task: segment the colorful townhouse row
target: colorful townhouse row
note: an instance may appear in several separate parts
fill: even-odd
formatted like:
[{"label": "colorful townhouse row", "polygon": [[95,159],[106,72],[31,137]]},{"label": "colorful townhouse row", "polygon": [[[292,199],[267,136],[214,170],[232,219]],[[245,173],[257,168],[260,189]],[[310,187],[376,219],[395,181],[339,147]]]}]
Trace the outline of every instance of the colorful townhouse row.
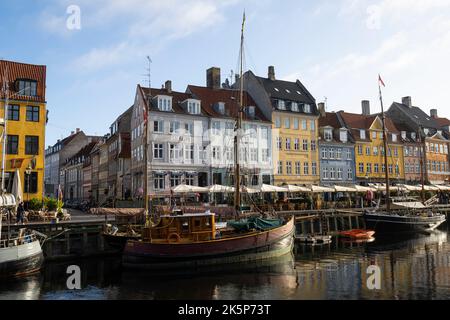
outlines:
[{"label": "colorful townhouse row", "polygon": [[[327,112],[325,103],[317,103],[314,97],[300,81],[291,82],[276,79],[274,67],[269,67],[267,76],[261,77],[248,70],[243,76],[243,133],[239,151],[243,183],[252,188],[263,184],[284,185],[350,185],[383,182],[387,171],[392,182],[416,184],[423,178],[427,183],[444,184],[449,182],[449,140],[450,120],[437,116],[437,110],[431,110],[430,116],[413,104],[410,97],[403,98],[401,103],[394,102],[386,113],[386,125],[388,134],[388,150],[384,150],[381,113],[371,113],[370,101],[362,101],[362,112],[358,114],[343,112]],[[189,85],[184,92],[173,91],[171,81],[167,81],[161,88],[147,88],[137,84],[133,105],[116,119],[107,135],[100,137],[87,136],[80,129],[46,149],[46,194],[56,197],[60,188],[66,200],[93,200],[101,205],[119,199],[134,199],[143,197],[146,169],[149,195],[164,197],[171,194],[171,188],[181,184],[200,186],[221,185],[234,185],[234,136],[240,98],[240,78],[233,85],[227,80],[222,84],[220,68],[213,67],[206,71],[206,86]],[[388,154],[388,166],[384,165],[384,153]],[[146,148],[148,161],[144,161]]]}]

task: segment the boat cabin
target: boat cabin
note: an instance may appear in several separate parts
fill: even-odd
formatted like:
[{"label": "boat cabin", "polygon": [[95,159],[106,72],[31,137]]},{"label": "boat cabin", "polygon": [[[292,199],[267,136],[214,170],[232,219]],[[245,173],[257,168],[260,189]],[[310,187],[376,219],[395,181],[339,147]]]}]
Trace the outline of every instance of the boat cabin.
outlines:
[{"label": "boat cabin", "polygon": [[173,215],[162,215],[157,225],[153,227],[146,227],[143,231],[143,241],[172,243],[181,242],[194,242],[214,240],[216,238],[215,213],[185,214],[179,214],[182,212],[174,212]]}]

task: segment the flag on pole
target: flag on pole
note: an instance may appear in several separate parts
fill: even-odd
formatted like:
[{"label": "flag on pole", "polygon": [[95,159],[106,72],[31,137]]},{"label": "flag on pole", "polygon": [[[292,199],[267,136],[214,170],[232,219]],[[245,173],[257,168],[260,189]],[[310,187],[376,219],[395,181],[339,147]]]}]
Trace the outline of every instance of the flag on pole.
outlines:
[{"label": "flag on pole", "polygon": [[385,86],[385,84],[380,75],[379,76],[379,82],[384,88]]}]

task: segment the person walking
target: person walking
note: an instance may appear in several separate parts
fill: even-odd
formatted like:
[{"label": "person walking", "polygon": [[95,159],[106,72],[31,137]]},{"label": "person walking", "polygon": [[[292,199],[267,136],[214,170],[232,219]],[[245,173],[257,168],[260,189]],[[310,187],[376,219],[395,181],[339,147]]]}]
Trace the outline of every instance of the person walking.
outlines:
[{"label": "person walking", "polygon": [[23,202],[20,202],[18,206],[17,211],[16,223],[24,224],[23,223],[24,219],[24,215],[25,211],[24,204]]}]

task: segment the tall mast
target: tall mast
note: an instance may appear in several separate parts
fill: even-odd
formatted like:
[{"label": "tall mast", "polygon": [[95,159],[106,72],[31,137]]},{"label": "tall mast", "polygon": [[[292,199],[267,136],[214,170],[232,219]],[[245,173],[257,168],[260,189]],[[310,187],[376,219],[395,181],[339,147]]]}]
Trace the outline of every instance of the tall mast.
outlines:
[{"label": "tall mast", "polygon": [[242,121],[243,105],[243,54],[244,36],[245,16],[245,12],[244,10],[243,19],[241,33],[240,56],[240,90],[239,105],[237,119],[236,131],[234,143],[235,153],[235,209],[237,210],[237,214],[240,215],[241,206],[240,181],[240,160],[239,145],[239,141],[241,134]]},{"label": "tall mast", "polygon": [[421,198],[422,202],[425,202],[425,169],[424,159],[425,153],[425,147],[422,141],[422,137],[421,132],[422,132],[422,128],[423,127],[419,126],[418,135],[419,135],[420,153],[420,159],[421,183]]},{"label": "tall mast", "polygon": [[3,135],[2,165],[1,172],[1,188],[0,192],[2,195],[5,191],[5,169],[7,140],[7,110],[9,102],[8,73],[8,65],[6,65],[5,74],[4,73],[3,78],[2,92],[3,92],[5,97],[4,104],[4,127],[2,135]]},{"label": "tall mast", "polygon": [[382,118],[383,135],[384,151],[385,173],[386,191],[386,205],[387,211],[390,211],[391,206],[390,203],[390,189],[389,180],[388,159],[388,144],[387,140],[386,119],[383,103],[382,94],[380,82],[381,82],[381,78],[379,75],[379,80],[378,84],[379,88],[379,93],[381,106]]},{"label": "tall mast", "polygon": [[148,67],[149,97],[145,97],[144,106],[145,110],[144,111],[144,204],[145,212],[144,210],[146,224],[148,224],[149,213],[148,180],[148,116],[147,101],[150,101],[151,97],[151,65],[152,61],[150,57],[151,56],[147,56],[149,67]]}]

